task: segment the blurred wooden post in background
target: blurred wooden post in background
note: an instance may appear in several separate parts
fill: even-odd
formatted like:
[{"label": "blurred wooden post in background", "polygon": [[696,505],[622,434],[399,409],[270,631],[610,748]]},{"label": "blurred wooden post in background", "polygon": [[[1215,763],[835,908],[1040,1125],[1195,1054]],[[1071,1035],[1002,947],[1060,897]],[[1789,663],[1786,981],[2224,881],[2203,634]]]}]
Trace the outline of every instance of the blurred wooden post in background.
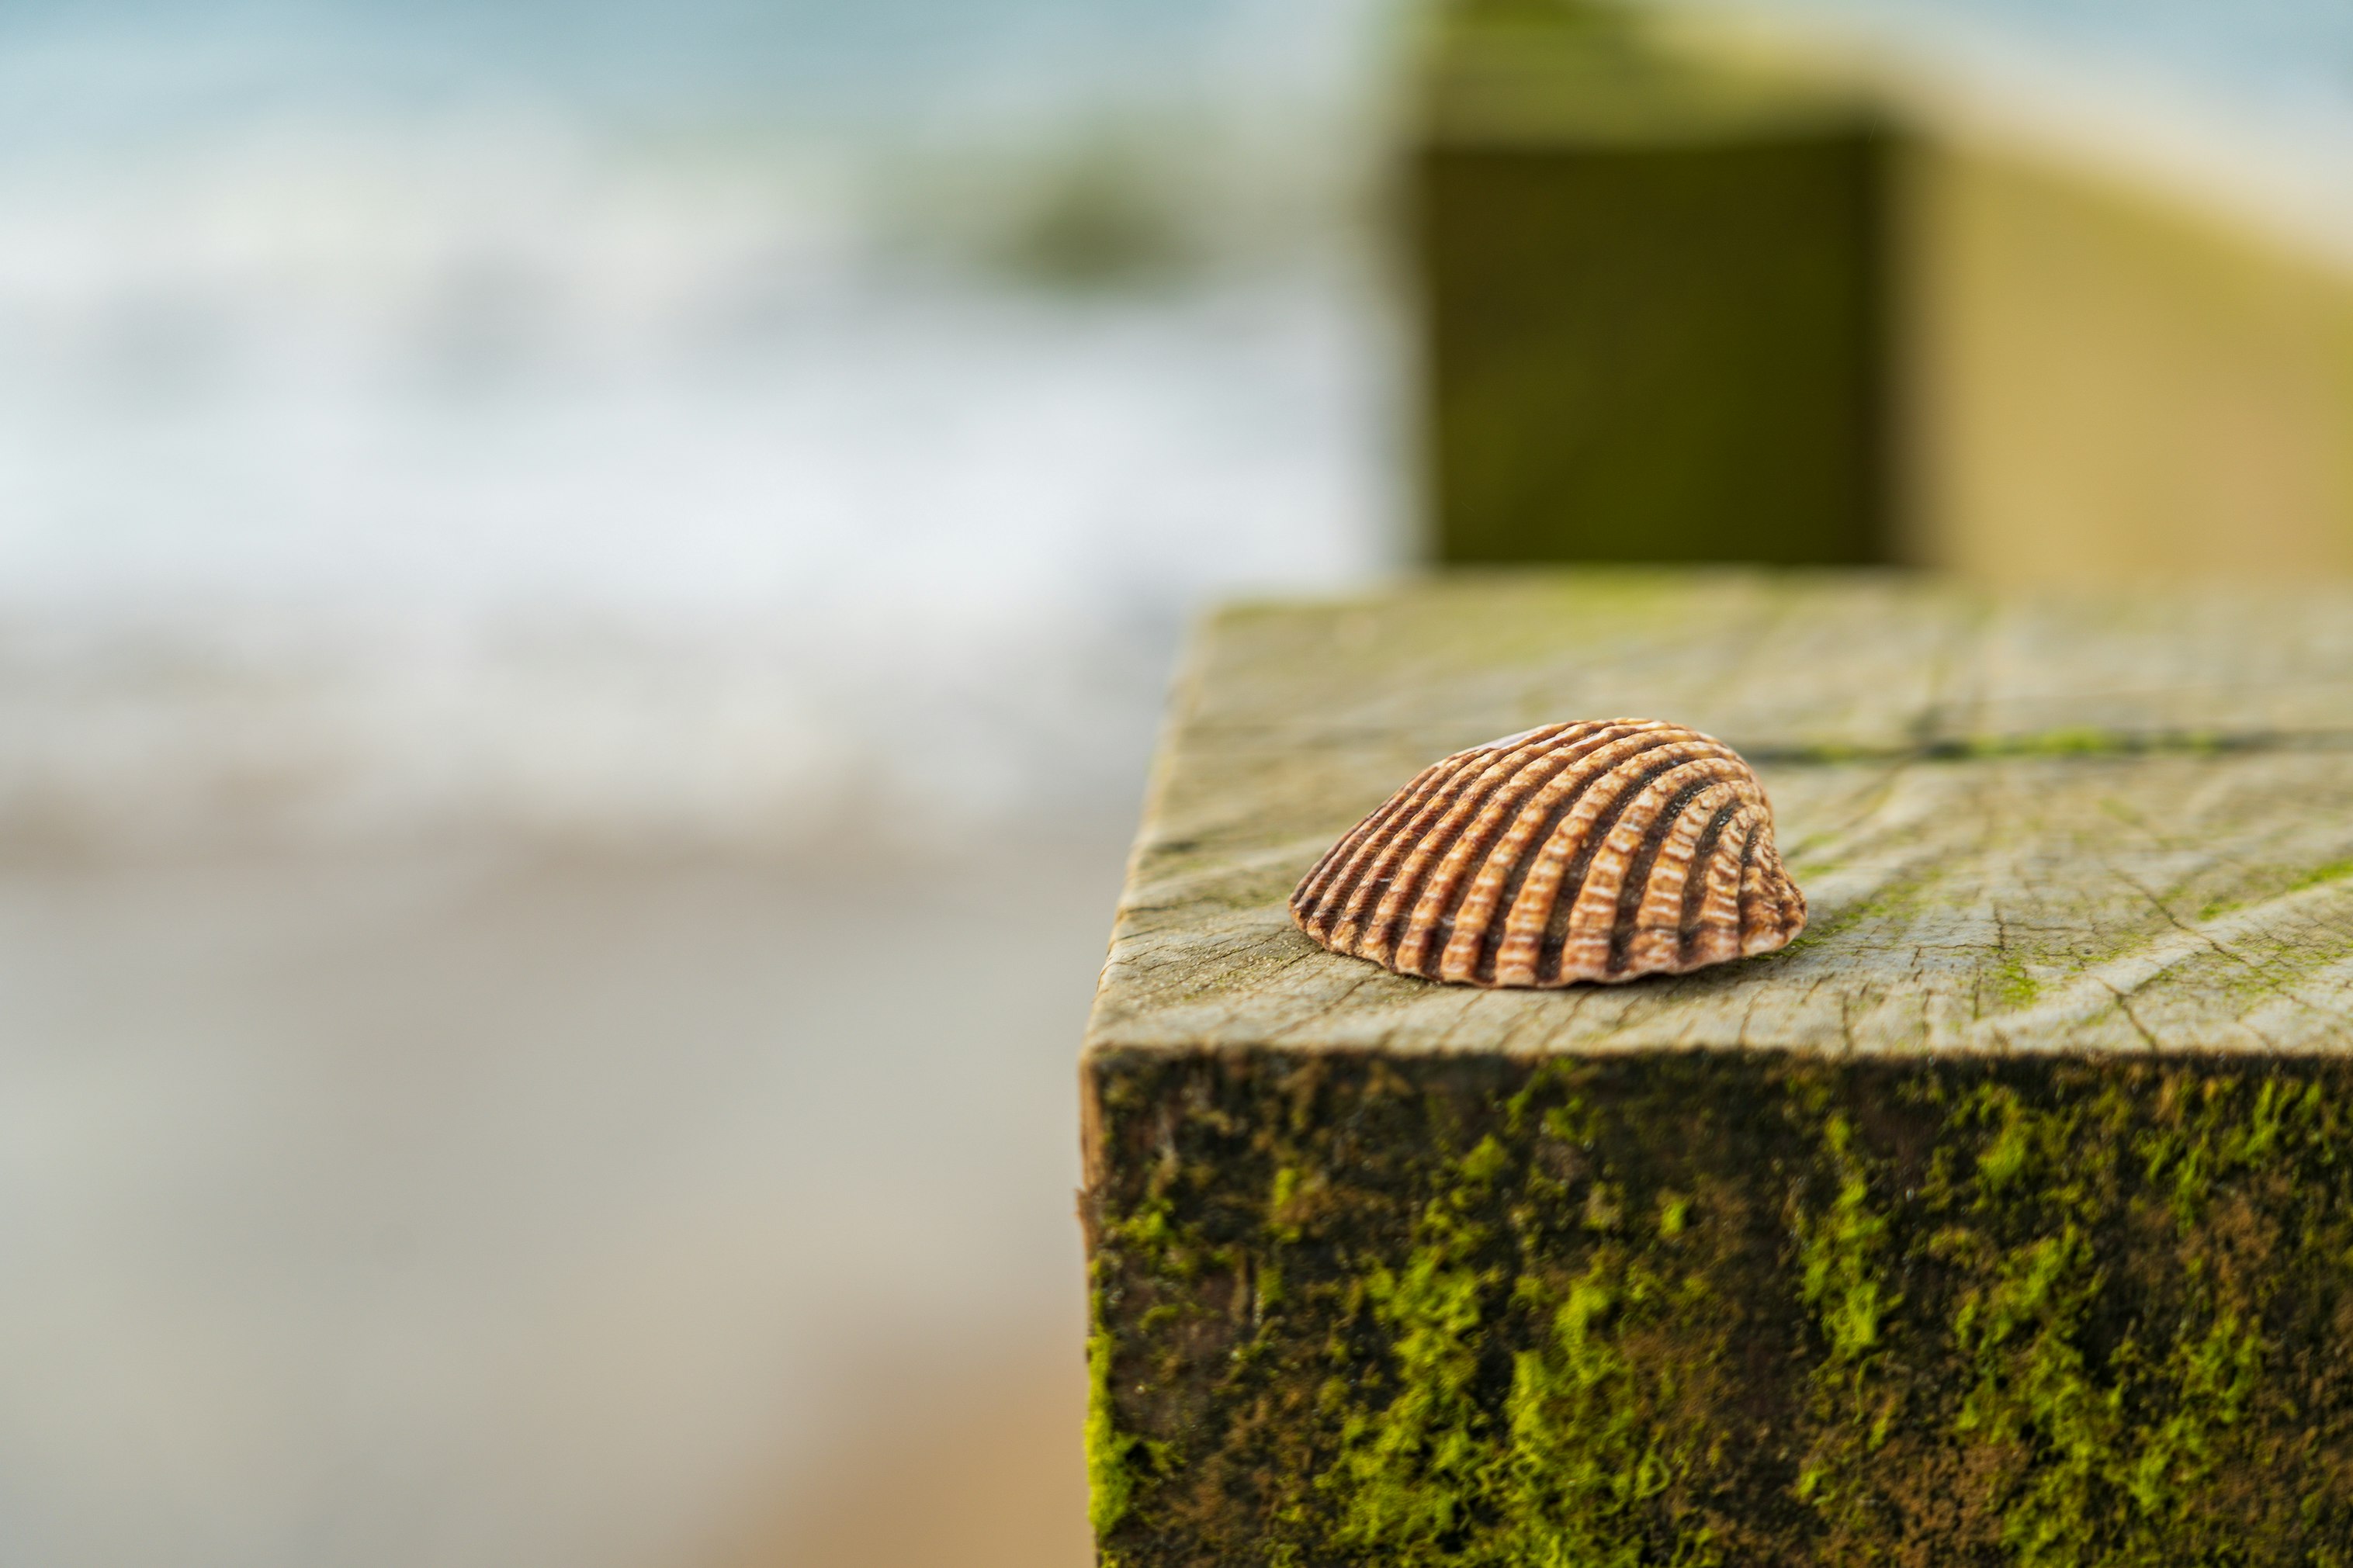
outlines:
[{"label": "blurred wooden post in background", "polygon": [[1436,562],[1906,562],[2003,584],[2353,574],[2353,206],[2319,150],[2240,145],[2181,110],[2152,145],[2137,110],[2035,101],[2056,89],[1962,79],[1937,61],[1894,57],[1724,8],[1702,24],[1588,0],[1437,0],[1409,162],[1411,251],[1422,328],[1427,540]]},{"label": "blurred wooden post in background", "polygon": [[1539,0],[1483,0],[1442,8],[1426,63],[1419,140],[1411,163],[1413,251],[1424,323],[1427,500],[1431,553],[1444,563],[1538,561],[1873,563],[1889,555],[1883,281],[1886,138],[1858,99],[1787,76],[1701,58],[1612,10]]},{"label": "blurred wooden post in background", "polygon": [[2145,577],[2291,579],[2353,574],[2353,268],[2322,244],[2229,208],[2189,184],[1938,117],[1923,105],[1924,133],[1903,158],[1905,343],[1909,554],[1982,581],[2095,583]]}]

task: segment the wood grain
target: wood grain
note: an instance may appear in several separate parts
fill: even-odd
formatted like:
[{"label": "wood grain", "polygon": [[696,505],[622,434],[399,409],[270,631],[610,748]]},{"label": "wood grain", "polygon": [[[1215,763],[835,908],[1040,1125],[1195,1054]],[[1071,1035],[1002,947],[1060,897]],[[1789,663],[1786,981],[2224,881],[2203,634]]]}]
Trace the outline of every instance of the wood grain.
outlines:
[{"label": "wood grain", "polygon": [[[1261,1047],[1422,1052],[1597,1053],[1665,1047],[1751,1047],[1839,1053],[2334,1049],[2353,1041],[2353,595],[2330,592],[1991,598],[1897,575],[1730,573],[1458,576],[1339,603],[1239,605],[1204,624],[1180,681],[1088,1036],[1090,1051]],[[1721,737],[1753,763],[1772,801],[1783,855],[1811,904],[1810,929],[1783,952],[1695,973],[1551,993],[1466,992],[1324,952],[1291,923],[1283,900],[1299,879],[1350,825],[1440,755],[1539,723],[1631,712],[1659,715]]]}]

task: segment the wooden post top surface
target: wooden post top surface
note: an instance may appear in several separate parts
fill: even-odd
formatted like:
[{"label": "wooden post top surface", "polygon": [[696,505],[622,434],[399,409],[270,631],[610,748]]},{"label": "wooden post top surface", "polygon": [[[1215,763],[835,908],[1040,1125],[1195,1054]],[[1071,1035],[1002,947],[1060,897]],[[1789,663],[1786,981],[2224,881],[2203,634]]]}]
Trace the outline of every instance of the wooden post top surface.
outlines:
[{"label": "wooden post top surface", "polygon": [[[1893,574],[1626,573],[1451,576],[1340,602],[1230,606],[1200,629],[1180,679],[1089,1030],[1088,1051],[1243,1049],[1542,1053],[1753,1047],[1831,1053],[2353,1049],[2353,593],[2186,593],[1998,599]],[[1715,734],[1751,761],[1772,799],[1781,852],[1810,901],[1810,929],[1783,952],[1680,976],[1547,992],[1477,990],[1406,977],[1322,950],[1291,922],[1286,897],[1328,845],[1431,760],[1548,721],[1664,718]]]}]

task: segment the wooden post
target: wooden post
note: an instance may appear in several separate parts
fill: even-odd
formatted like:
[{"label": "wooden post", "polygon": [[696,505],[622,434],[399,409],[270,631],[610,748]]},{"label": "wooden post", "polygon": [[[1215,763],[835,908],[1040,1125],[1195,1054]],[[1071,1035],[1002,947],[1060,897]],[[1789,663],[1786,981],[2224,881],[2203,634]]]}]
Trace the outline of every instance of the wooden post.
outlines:
[{"label": "wooden post", "polygon": [[1486,0],[1447,7],[1427,66],[1423,123],[1411,163],[1413,256],[1422,327],[1430,552],[1450,563],[1546,561],[1866,563],[1889,556],[1883,241],[1886,149],[1878,123],[1852,96],[1673,47],[1623,14],[1583,4]]},{"label": "wooden post", "polygon": [[1994,583],[2341,577],[2353,574],[2353,468],[2345,456],[2353,419],[2353,265],[2316,243],[2295,243],[2214,202],[2053,150],[2034,153],[1957,128],[1920,138],[1905,161],[1906,359],[1898,368],[1909,416],[1911,552],[1917,559]]},{"label": "wooden post", "polygon": [[[2007,601],[1878,577],[1583,575],[1438,582],[1348,604],[1239,606],[1213,620],[1194,649],[1136,850],[1082,1060],[1095,1386],[1088,1436],[1103,1560],[1127,1568],[1250,1564],[2331,1563],[2353,1543],[2353,595]],[[1415,981],[1318,949],[1286,917],[1293,882],[1362,814],[1435,756],[1551,719],[1663,716],[1720,735],[1757,765],[1813,918],[1787,951],[1683,977],[1550,993],[1488,992]]]}]

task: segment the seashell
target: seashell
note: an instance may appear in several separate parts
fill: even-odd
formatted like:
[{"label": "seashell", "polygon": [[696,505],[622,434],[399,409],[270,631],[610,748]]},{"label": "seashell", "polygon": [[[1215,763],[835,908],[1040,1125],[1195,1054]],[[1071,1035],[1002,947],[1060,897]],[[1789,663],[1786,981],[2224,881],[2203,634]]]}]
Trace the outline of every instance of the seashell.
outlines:
[{"label": "seashell", "polygon": [[1751,769],[1723,742],[1685,727],[1650,719],[1551,724],[1457,753],[1430,766],[1337,843],[1295,889],[1290,906],[1296,922],[1323,946],[1409,974],[1480,986],[1547,987],[1680,972],[1779,949],[1804,928],[1806,907],[1774,848],[1770,806]]}]

